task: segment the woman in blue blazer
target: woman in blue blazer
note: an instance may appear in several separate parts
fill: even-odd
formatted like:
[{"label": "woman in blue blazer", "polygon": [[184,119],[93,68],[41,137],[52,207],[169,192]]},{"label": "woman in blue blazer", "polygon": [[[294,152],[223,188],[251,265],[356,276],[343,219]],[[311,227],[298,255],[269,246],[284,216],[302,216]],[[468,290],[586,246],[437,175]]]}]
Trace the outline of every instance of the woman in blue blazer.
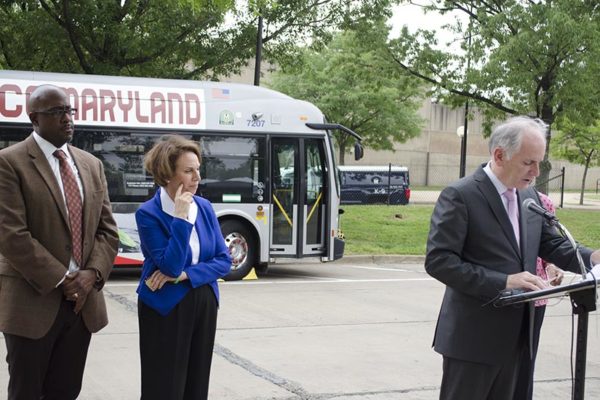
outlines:
[{"label": "woman in blue blazer", "polygon": [[169,135],[162,138],[145,156],[144,166],[159,187],[154,197],[143,204],[136,213],[136,218],[144,260],[142,275],[138,289],[138,307],[142,380],[142,400],[207,399],[209,379],[215,334],[219,294],[217,280],[230,272],[231,260],[216,217],[211,205],[207,200],[194,195],[200,181],[199,171],[201,156],[198,144],[179,136]]}]

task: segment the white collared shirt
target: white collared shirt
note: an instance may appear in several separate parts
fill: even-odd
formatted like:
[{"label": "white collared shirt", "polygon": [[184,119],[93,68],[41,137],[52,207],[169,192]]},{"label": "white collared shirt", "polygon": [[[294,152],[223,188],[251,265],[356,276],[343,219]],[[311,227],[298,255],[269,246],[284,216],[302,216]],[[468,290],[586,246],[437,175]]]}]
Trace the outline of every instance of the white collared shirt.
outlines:
[{"label": "white collared shirt", "polygon": [[[505,208],[508,214],[508,201],[503,194],[508,189],[497,177],[491,169],[490,162],[483,168],[483,169],[494,185],[499,194]],[[592,260],[592,256],[590,256],[590,266],[595,266]],[[517,197],[515,192],[515,199]],[[512,189],[516,192],[516,189]]]},{"label": "white collared shirt", "polygon": [[34,139],[44,154],[56,178],[63,196],[63,200],[66,202],[63,185],[60,173],[60,164],[58,159],[52,154],[59,149],[65,153],[67,161],[75,176],[82,200],[83,202],[83,186],[76,166],[73,159],[68,150],[68,146],[66,143],[59,148],[55,147],[54,145],[43,138],[35,132],[33,132]]},{"label": "white collared shirt", "polygon": [[[483,169],[492,182],[496,189],[503,203],[505,209],[508,214],[508,199],[503,195],[508,189],[499,179],[494,173],[491,169],[490,162],[483,168]],[[517,198],[516,194],[516,190],[513,188],[515,191],[515,199]]]},{"label": "white collared shirt", "polygon": [[[65,154],[69,165],[74,173],[82,200],[82,205],[84,200],[83,193],[83,186],[76,166],[73,159],[70,154],[66,142],[62,147],[58,148],[35,132],[33,132],[33,137],[36,142],[44,154],[47,160],[58,183],[64,202],[66,211],[68,216],[68,207],[66,207],[66,198],[60,172],[60,164],[58,159],[52,154],[58,149],[62,150]],[[67,273],[79,270],[79,267],[71,255],[68,271]],[[58,284],[62,283],[62,279]]]},{"label": "white collared shirt", "polygon": [[[192,230],[189,243],[192,253],[192,264],[197,264],[199,260],[200,250],[200,246],[199,237],[195,227],[195,224],[198,212],[198,207],[195,201],[191,201],[186,221],[192,224]],[[176,218],[180,218],[175,215],[175,204],[168,194],[166,188],[162,187],[161,186],[160,195],[161,204],[163,212]]]}]

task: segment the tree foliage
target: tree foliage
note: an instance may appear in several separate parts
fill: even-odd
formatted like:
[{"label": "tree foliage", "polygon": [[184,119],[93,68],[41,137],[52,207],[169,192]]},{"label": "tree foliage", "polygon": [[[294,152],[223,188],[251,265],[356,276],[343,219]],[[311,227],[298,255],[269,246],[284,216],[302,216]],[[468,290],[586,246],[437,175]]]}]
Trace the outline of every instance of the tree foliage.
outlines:
[{"label": "tree foliage", "polygon": [[203,70],[213,67],[226,39],[215,37],[217,28],[224,22],[225,13],[232,6],[225,1],[166,1],[161,3],[144,0],[83,0],[75,2],[64,0],[53,1],[41,0],[37,1],[5,1],[0,9],[0,16],[3,22],[0,29],[0,43],[5,67],[15,69],[121,75],[160,76],[172,77],[186,75],[186,63],[191,61],[196,69]]},{"label": "tree foliage", "polygon": [[175,78],[211,79],[237,72],[254,56],[257,33],[257,19],[260,14],[266,23],[262,35],[266,56],[283,60],[287,57],[296,41],[311,41],[315,43],[328,39],[330,29],[357,19],[368,19],[385,12],[388,0],[345,1],[341,0],[252,0],[247,2],[230,0],[40,0],[2,0],[0,4],[0,67],[11,69]]},{"label": "tree foliage", "polygon": [[[328,121],[342,124],[362,135],[364,146],[376,149],[393,149],[393,142],[402,142],[419,134],[421,121],[416,113],[423,100],[419,97],[423,91],[418,85],[418,81],[397,69],[390,59],[385,46],[389,30],[382,22],[366,29],[345,31],[336,35],[329,45],[319,49],[303,48],[295,64],[274,74],[271,86],[294,97],[312,102],[323,111]],[[336,133],[340,157],[340,163],[344,164],[344,156],[349,147],[351,139],[348,135]]]},{"label": "tree foliage", "polygon": [[[463,52],[459,55],[437,45],[434,32],[422,31],[412,34],[405,28],[399,38],[390,43],[390,51],[401,69],[412,73],[432,85],[435,93],[451,104],[458,105],[464,103],[465,97],[473,100],[485,116],[489,128],[495,119],[503,119],[508,114],[521,114],[539,117],[551,125],[564,110],[584,107],[599,100],[599,89],[595,82],[598,75],[598,60],[600,40],[600,7],[596,1],[550,0],[516,0],[498,1],[476,0],[459,1],[449,0],[432,0],[427,10],[444,14],[452,12],[459,16],[450,26],[460,39]],[[540,181],[544,181],[550,169],[549,163],[544,164]]]},{"label": "tree foliage", "polygon": [[600,118],[589,124],[585,122],[585,118],[569,117],[564,116],[558,119],[557,124],[558,129],[554,139],[555,145],[552,152],[555,156],[566,159],[573,163],[584,165],[584,172],[582,178],[579,204],[583,206],[583,201],[586,184],[587,173],[590,167],[600,166]]}]

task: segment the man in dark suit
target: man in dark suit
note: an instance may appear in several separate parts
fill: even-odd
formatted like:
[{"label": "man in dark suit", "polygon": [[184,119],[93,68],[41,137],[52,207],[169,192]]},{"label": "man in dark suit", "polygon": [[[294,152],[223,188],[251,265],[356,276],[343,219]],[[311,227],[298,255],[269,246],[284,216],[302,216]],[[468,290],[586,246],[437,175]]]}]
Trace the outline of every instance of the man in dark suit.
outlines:
[{"label": "man in dark suit", "polygon": [[[578,272],[579,268],[575,253],[566,239],[562,238],[538,215],[520,207],[525,198],[539,199],[530,185],[539,174],[539,164],[543,161],[546,144],[546,127],[543,122],[526,117],[514,117],[496,128],[492,134],[489,144],[491,159],[489,163],[478,168],[475,173],[452,184],[442,191],[432,215],[425,264],[427,273],[447,285],[437,324],[434,340],[434,349],[443,355],[443,377],[439,399],[476,400],[512,400],[520,358],[529,356],[531,332],[530,325],[533,304],[515,307],[496,308],[489,303],[504,289],[539,290],[548,285],[535,274],[537,255],[565,269]],[[586,262],[600,263],[600,252],[582,248],[582,255]]]},{"label": "man in dark suit", "polygon": [[60,88],[44,84],[32,92],[28,101],[28,111],[35,132],[23,141],[0,151],[0,330],[4,333],[9,374],[8,400],[56,400],[76,399],[80,391],[91,332],[96,332],[108,323],[102,287],[110,273],[117,250],[118,232],[111,211],[102,163],[91,155],[68,144],[73,134],[73,114],[77,111],[70,107],[69,99]]}]

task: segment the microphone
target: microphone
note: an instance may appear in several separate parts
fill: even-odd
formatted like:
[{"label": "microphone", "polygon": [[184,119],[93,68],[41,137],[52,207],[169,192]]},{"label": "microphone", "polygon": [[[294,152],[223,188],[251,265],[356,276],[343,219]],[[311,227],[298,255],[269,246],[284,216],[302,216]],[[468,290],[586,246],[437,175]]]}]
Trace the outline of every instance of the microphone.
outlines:
[{"label": "microphone", "polygon": [[548,211],[536,203],[534,199],[528,198],[523,201],[522,205],[529,210],[543,217],[551,222],[555,222],[559,220],[554,214]]},{"label": "microphone", "polygon": [[528,198],[523,201],[522,206],[531,211],[542,216],[544,218],[548,220],[550,224],[556,226],[557,228],[564,237],[566,237],[575,252],[579,265],[581,272],[582,277],[586,277],[586,268],[579,250],[579,247],[568,230],[561,224],[556,216],[552,213],[540,206],[532,198]]}]

